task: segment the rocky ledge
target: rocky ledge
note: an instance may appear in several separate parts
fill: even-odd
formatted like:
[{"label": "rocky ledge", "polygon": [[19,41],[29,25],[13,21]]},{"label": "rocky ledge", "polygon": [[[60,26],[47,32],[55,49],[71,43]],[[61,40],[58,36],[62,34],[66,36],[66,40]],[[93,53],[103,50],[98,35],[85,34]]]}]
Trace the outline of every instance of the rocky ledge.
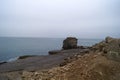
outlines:
[{"label": "rocky ledge", "polygon": [[[79,49],[81,48],[62,50],[58,51],[58,53],[54,55],[44,56],[39,57],[41,56],[32,57],[16,61],[11,63],[7,63],[0,65],[0,80],[120,80],[120,43],[120,39],[110,38],[112,37],[107,37],[105,40],[99,43],[94,45],[91,47],[87,49]],[[15,63],[16,65],[16,66],[14,65]],[[41,67],[42,65],[42,69]],[[33,64],[35,65],[32,65]]]}]

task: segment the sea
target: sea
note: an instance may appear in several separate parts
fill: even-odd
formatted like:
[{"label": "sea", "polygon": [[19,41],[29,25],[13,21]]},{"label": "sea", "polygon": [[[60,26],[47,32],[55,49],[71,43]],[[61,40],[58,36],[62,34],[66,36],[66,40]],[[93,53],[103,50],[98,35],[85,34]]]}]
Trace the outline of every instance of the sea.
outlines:
[{"label": "sea", "polygon": [[[66,38],[29,38],[13,37],[0,37],[0,62],[6,61],[10,61],[14,60],[20,56],[27,55],[48,55],[48,51],[53,50],[58,50],[62,49],[63,40]],[[91,46],[103,40],[101,39],[78,39],[78,45],[83,46]]]}]

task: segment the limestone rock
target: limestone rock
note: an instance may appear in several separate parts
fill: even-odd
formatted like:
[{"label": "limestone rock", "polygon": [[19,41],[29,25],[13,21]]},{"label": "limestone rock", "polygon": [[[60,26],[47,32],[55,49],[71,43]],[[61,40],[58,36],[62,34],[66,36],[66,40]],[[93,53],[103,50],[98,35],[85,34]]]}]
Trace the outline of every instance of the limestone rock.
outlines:
[{"label": "limestone rock", "polygon": [[63,47],[62,47],[64,50],[69,49],[73,49],[77,48],[77,38],[73,37],[67,37],[63,42]]}]

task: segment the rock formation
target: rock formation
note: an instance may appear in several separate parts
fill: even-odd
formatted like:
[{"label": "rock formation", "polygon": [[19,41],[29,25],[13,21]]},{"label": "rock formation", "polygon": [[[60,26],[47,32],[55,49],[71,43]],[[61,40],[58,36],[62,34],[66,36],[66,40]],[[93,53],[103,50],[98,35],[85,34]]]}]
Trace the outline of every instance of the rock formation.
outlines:
[{"label": "rock formation", "polygon": [[105,41],[100,42],[100,43],[95,45],[94,47],[93,45],[93,49],[98,52],[103,52],[103,55],[107,56],[110,60],[111,59],[115,60],[120,61],[120,39],[113,38],[109,37],[106,37]]},{"label": "rock formation", "polygon": [[67,37],[63,42],[63,47],[62,47],[64,50],[69,49],[73,49],[77,48],[77,39],[74,37]]}]

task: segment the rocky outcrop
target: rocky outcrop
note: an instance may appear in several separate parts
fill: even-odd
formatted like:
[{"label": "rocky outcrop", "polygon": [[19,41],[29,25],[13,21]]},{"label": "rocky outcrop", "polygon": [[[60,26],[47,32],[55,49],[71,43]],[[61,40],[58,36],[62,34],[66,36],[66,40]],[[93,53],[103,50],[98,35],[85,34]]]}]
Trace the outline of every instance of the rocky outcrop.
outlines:
[{"label": "rocky outcrop", "polygon": [[120,61],[120,39],[112,38],[110,37],[106,37],[106,39],[98,44],[97,44],[93,46],[93,50],[99,52],[103,52],[103,55],[107,56],[109,59],[114,59],[112,60]]},{"label": "rocky outcrop", "polygon": [[0,62],[0,65],[7,63],[8,62],[2,61],[4,62]]},{"label": "rocky outcrop", "polygon": [[77,39],[74,37],[67,37],[63,42],[63,47],[62,47],[64,50],[69,49],[73,49],[77,48]]},{"label": "rocky outcrop", "polygon": [[31,57],[35,57],[37,55],[25,55],[23,56],[19,56],[18,59],[25,59]]},{"label": "rocky outcrop", "polygon": [[64,53],[65,49],[66,50],[70,51],[69,50],[75,51],[72,49],[80,49],[81,51],[87,49],[87,50],[91,48],[87,46],[78,46],[77,43],[77,38],[73,37],[68,37],[63,41],[63,45],[61,50],[54,50],[47,52],[50,54],[48,55],[53,55],[61,53]]},{"label": "rocky outcrop", "polygon": [[53,50],[48,52],[50,56],[51,55],[57,54],[61,52],[61,50]]}]

